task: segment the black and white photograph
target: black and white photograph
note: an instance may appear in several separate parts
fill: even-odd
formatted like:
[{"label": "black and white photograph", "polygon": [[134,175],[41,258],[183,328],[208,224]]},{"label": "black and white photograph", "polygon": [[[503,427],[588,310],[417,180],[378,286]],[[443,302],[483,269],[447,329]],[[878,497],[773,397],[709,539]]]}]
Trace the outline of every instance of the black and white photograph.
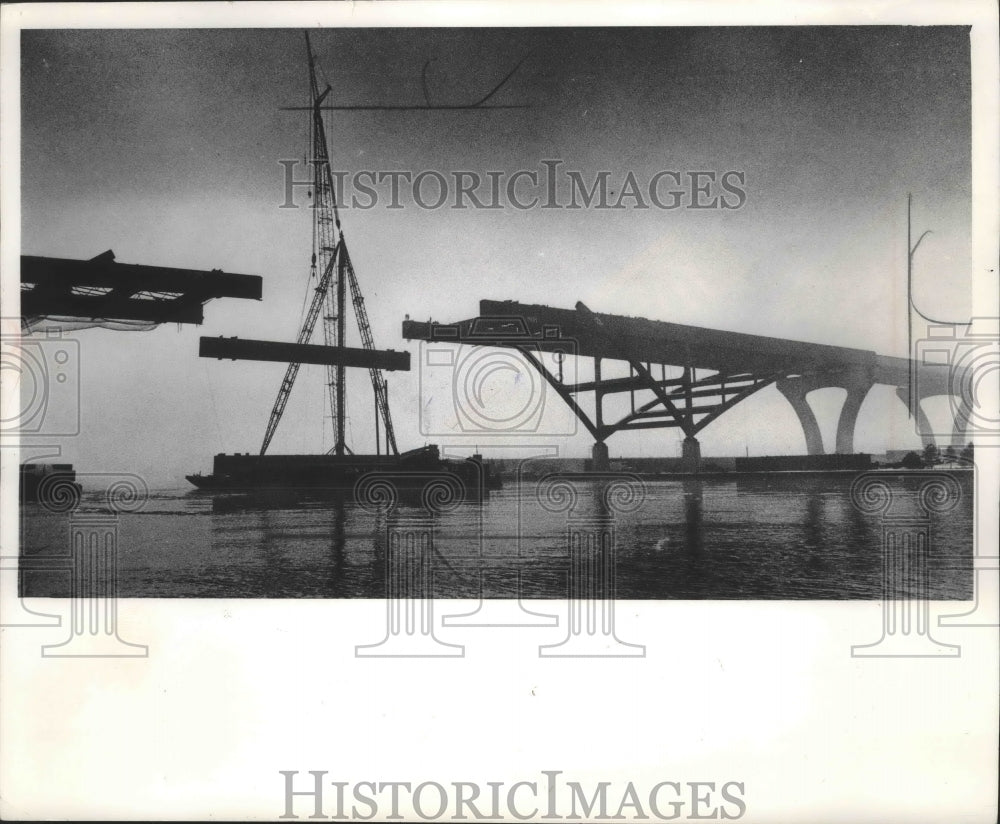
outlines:
[{"label": "black and white photograph", "polygon": [[997,7],[988,3],[797,3],[498,4],[493,2],[8,4],[3,8],[2,479],[0,814],[9,819],[491,820],[993,821],[997,815],[998,514],[1000,335],[997,277],[998,126]]}]

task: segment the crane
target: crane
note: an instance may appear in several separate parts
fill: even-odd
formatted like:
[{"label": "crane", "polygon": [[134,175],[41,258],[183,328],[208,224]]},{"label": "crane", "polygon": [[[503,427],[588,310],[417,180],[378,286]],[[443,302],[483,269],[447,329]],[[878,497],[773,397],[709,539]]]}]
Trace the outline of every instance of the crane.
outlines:
[{"label": "crane", "polygon": [[[315,280],[317,271],[322,272],[297,338],[297,344],[308,344],[322,312],[325,346],[345,347],[346,286],[349,280],[355,313],[364,348],[374,353],[375,346],[364,302],[342,230],[330,162],[321,106],[331,90],[329,83],[320,93],[315,61],[307,31],[305,35],[308,57],[311,101],[313,188],[313,247],[311,259],[311,280]],[[326,366],[329,401],[335,428],[335,442],[329,453],[340,455],[351,451],[345,443],[345,365]],[[284,412],[301,364],[292,362],[288,365],[271,412],[260,451],[261,456],[266,453]],[[386,383],[379,368],[369,368],[377,414],[384,424],[387,444],[394,454],[398,454],[388,403]]]}]

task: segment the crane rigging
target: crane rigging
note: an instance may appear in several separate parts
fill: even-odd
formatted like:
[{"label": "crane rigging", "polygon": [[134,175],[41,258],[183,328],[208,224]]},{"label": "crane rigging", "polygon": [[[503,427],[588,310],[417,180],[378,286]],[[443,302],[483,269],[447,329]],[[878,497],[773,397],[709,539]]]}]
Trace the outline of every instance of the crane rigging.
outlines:
[{"label": "crane rigging", "polygon": [[[364,349],[370,351],[376,351],[365,304],[346,245],[342,245],[338,259],[341,268],[340,279],[346,273],[349,281],[355,313]],[[388,402],[386,382],[378,368],[372,366],[369,371],[377,406],[377,414],[384,424],[387,447],[394,455],[398,453]]]},{"label": "crane rigging", "polygon": [[[419,478],[421,472],[449,472],[468,490],[484,490],[498,484],[477,455],[467,461],[442,460],[438,446],[428,445],[400,453],[389,408],[387,383],[382,371],[410,371],[410,353],[376,349],[368,312],[342,228],[323,114],[332,108],[325,103],[332,90],[327,82],[321,90],[318,67],[307,32],[305,36],[309,71],[309,126],[312,239],[308,286],[303,305],[304,313],[295,343],[233,338],[200,338],[199,356],[222,359],[283,362],[287,365],[268,420],[259,454],[215,454],[212,474],[194,473],[185,477],[199,489],[220,490],[270,488],[352,488],[368,473],[394,468],[403,470],[402,478]],[[302,363],[322,365],[326,370],[326,389],[334,431],[334,445],[326,454],[267,454],[285,411]],[[345,368],[368,368],[374,397],[376,455],[355,454],[345,439],[346,407]],[[363,349],[346,346],[347,314],[353,308]],[[320,322],[323,329],[323,345],[310,344]],[[380,452],[380,431],[385,433],[385,455]]]},{"label": "crane rigging", "polygon": [[[322,105],[331,89],[329,84],[320,92],[315,60],[307,31],[305,32],[310,81],[313,184],[313,244],[310,282],[314,281],[317,269],[323,274],[314,290],[310,306],[297,337],[297,344],[308,344],[322,311],[324,345],[344,349],[346,341],[345,311],[347,281],[349,281],[355,314],[364,349],[375,353],[374,341],[364,302],[342,230],[330,162]],[[328,396],[335,433],[335,442],[329,453],[340,455],[351,452],[345,441],[346,402],[345,393],[345,364],[326,365]],[[280,422],[300,368],[300,363],[290,362],[287,368],[269,417],[260,453],[265,454]],[[376,413],[385,429],[387,447],[394,455],[398,454],[388,401],[386,383],[380,369],[374,366],[369,369],[375,399]]]}]

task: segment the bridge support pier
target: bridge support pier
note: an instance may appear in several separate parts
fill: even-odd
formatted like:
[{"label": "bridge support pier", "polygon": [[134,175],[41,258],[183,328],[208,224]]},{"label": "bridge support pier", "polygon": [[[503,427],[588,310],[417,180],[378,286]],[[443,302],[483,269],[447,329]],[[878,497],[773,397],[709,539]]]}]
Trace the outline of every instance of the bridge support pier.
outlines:
[{"label": "bridge support pier", "polygon": [[929,420],[923,411],[920,404],[921,398],[916,398],[912,407],[909,398],[909,390],[905,387],[898,387],[895,394],[900,398],[907,407],[912,417],[914,417],[916,422],[916,430],[920,437],[922,444],[925,448],[929,445],[934,444],[935,440],[932,427]]},{"label": "bridge support pier", "polygon": [[973,409],[965,398],[960,398],[958,408],[955,413],[951,439],[951,445],[958,449],[965,447],[969,441],[968,436],[968,431],[970,418],[973,413]]},{"label": "bridge support pier", "polygon": [[[806,398],[809,389],[801,378],[792,378],[777,381],[776,386],[789,402],[796,414],[802,427],[806,442],[808,455],[824,455],[824,449],[820,430],[815,415]],[[853,420],[850,427],[853,434]]]},{"label": "bridge support pier", "polygon": [[696,473],[700,471],[700,443],[695,437],[686,437],[682,444],[682,464],[685,472],[689,472]]},{"label": "bridge support pier", "polygon": [[860,377],[851,381],[844,386],[847,393],[839,418],[836,439],[836,454],[854,454],[854,445],[853,441],[855,426],[860,409],[869,392],[874,384],[872,380]]},{"label": "bridge support pier", "polygon": [[602,441],[597,441],[592,448],[592,471],[605,472],[610,469],[609,455],[609,451],[606,443]]}]

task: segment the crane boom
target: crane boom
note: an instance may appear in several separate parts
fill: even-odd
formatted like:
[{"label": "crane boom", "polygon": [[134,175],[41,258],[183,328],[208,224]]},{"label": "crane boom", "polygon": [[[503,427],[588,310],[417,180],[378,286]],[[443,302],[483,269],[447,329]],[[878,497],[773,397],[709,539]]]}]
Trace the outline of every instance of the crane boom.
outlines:
[{"label": "crane boom", "polygon": [[[316,276],[317,266],[322,273],[297,339],[297,344],[307,344],[322,313],[324,346],[345,349],[345,331],[346,287],[349,282],[356,317],[365,350],[376,351],[363,297],[347,249],[341,225],[322,112],[322,104],[331,90],[329,83],[321,93],[317,77],[317,68],[307,31],[306,36],[312,116],[313,214],[313,249],[311,261],[312,279]],[[344,362],[327,366],[327,384],[331,413],[335,428],[335,443],[330,452],[340,455],[350,451],[345,442],[346,403]],[[301,364],[289,362],[268,422],[260,453],[266,453],[283,414]],[[379,368],[369,368],[378,416],[384,423],[388,448],[399,455],[389,409],[386,383]]]},{"label": "crane boom", "polygon": [[[312,205],[313,225],[313,247],[311,261],[312,279],[316,277],[317,265],[322,274],[315,289],[306,318],[299,332],[297,343],[308,343],[321,313],[323,317],[324,344],[328,346],[339,344],[343,346],[341,317],[343,313],[342,283],[335,289],[330,288],[338,271],[336,262],[341,241],[339,213],[329,160],[326,136],[321,107],[332,88],[328,85],[320,92],[310,40],[307,31],[305,35],[309,68],[310,97],[312,102],[311,137],[314,200]],[[342,455],[344,450],[344,366],[330,366],[326,369],[330,408],[336,429],[335,451]],[[300,367],[299,363],[289,363],[271,412],[260,453],[265,454],[282,416]]]},{"label": "crane boom", "polygon": [[[311,337],[330,286],[336,267],[337,255],[335,254],[330,260],[319,284],[315,287],[314,294],[306,318],[300,331],[296,343],[301,344],[308,343]],[[285,408],[300,367],[301,363],[289,363],[270,416],[260,453],[264,455],[272,439]]]},{"label": "crane boom", "polygon": [[[340,277],[347,275],[351,291],[355,314],[364,348],[371,351],[376,350],[364,300],[346,246],[342,237],[340,246],[339,267],[342,271]],[[382,375],[381,370],[373,367],[369,369],[378,413],[384,424],[387,444],[394,455],[398,455],[398,451],[389,407],[385,380]]]}]

